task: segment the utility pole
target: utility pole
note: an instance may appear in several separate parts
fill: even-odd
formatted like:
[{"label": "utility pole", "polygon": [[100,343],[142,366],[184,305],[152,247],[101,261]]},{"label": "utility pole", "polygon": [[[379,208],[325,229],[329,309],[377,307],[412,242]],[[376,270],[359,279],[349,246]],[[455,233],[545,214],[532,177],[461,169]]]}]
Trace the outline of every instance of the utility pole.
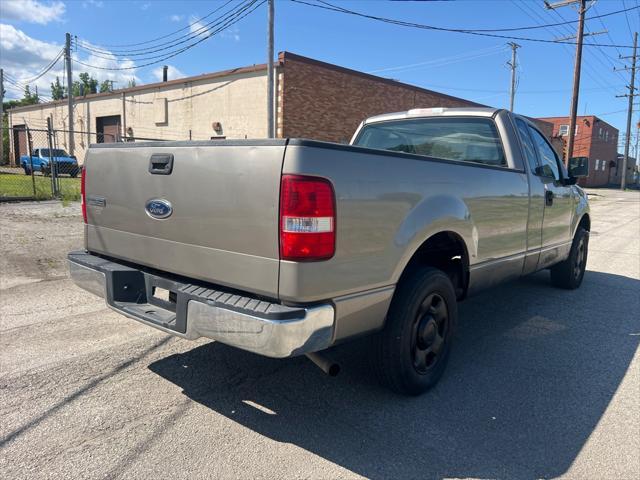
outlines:
[{"label": "utility pole", "polygon": [[4,112],[3,108],[4,94],[4,74],[3,69],[0,68],[0,164],[2,164],[4,157]]},{"label": "utility pole", "polygon": [[275,134],[274,129],[275,125],[274,118],[274,64],[273,60],[274,54],[274,0],[268,0],[268,26],[267,43],[268,41],[267,52],[268,57],[267,66],[267,104],[268,138],[274,138]]},{"label": "utility pole", "polygon": [[65,50],[66,73],[67,79],[68,114],[69,136],[69,144],[68,146],[70,155],[74,155],[74,133],[73,110],[72,74],[71,55],[71,37],[70,33],[66,33]]},{"label": "utility pole", "polygon": [[547,9],[554,9],[577,3],[579,4],[579,14],[578,29],[576,37],[576,51],[574,69],[573,89],[570,113],[570,120],[567,145],[567,154],[565,160],[565,165],[569,166],[569,160],[573,155],[576,125],[576,121],[579,96],[580,80],[582,53],[584,30],[584,20],[586,9],[586,0],[567,0],[555,4],[551,4],[545,1],[545,5]]},{"label": "utility pole", "polygon": [[620,57],[622,59],[631,59],[632,63],[630,68],[625,67],[624,70],[629,69],[631,72],[631,79],[629,87],[629,93],[625,95],[620,95],[616,97],[628,97],[629,101],[628,105],[627,120],[625,145],[623,161],[623,169],[621,177],[621,190],[626,189],[626,176],[628,161],[631,132],[631,123],[633,111],[633,105],[635,93],[635,77],[637,53],[637,45],[638,33],[635,32],[634,37],[633,52],[632,56]]},{"label": "utility pole", "polygon": [[510,99],[510,111],[514,111],[514,104],[516,85],[516,75],[517,61],[516,59],[517,55],[516,51],[521,46],[513,42],[508,43],[512,50],[512,56],[511,61],[506,63],[511,67],[511,76]]}]

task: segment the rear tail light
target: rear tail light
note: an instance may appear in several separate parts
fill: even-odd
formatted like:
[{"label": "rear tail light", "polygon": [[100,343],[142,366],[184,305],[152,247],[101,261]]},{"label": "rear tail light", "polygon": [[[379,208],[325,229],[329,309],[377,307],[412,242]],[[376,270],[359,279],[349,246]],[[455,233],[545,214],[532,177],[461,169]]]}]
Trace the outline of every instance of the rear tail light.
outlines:
[{"label": "rear tail light", "polygon": [[86,168],[83,166],[81,173],[81,206],[84,224],[89,223],[87,222],[86,199],[85,189],[86,175]]},{"label": "rear tail light", "polygon": [[330,259],[335,253],[335,231],[336,223],[335,196],[332,184],[328,180],[317,177],[290,175],[283,175],[281,185],[280,208],[280,252],[282,260],[303,261],[313,261]]}]

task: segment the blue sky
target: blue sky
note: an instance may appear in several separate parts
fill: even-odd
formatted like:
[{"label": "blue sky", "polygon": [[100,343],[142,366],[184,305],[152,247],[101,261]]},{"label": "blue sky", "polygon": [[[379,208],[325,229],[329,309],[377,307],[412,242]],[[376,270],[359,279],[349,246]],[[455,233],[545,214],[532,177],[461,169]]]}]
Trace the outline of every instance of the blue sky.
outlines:
[{"label": "blue sky", "polygon": [[[285,50],[499,107],[508,106],[510,73],[506,63],[510,57],[506,39],[413,29],[313,8],[283,0],[276,0],[276,51]],[[141,43],[184,27],[222,5],[224,1],[130,1],[86,0],[66,1],[22,0],[18,2],[3,0],[0,9],[2,27],[0,64],[15,80],[27,80],[55,57],[68,31],[88,44],[111,51],[102,45]],[[343,7],[379,16],[439,26],[465,29],[500,28],[556,23],[576,19],[578,14],[573,6],[554,11],[546,10],[541,0],[520,1],[494,0],[441,1],[327,0]],[[138,84],[156,81],[163,63],[171,65],[170,76],[174,78],[264,62],[266,55],[266,8],[264,4],[240,22],[193,48],[158,65],[130,71],[103,71],[75,65],[75,74],[87,69],[100,79],[109,78],[117,81],[116,87],[125,85],[128,78],[135,77]],[[531,116],[568,115],[575,50],[574,46],[517,41],[522,47],[518,50],[520,67],[516,111]],[[614,95],[626,93],[625,86],[629,81],[628,72],[613,72],[613,66],[623,66],[617,55],[630,55],[631,49],[585,47],[579,114],[596,114],[625,133],[627,100]],[[608,34],[589,37],[586,41],[610,44],[632,45],[631,32],[640,28],[640,8],[629,12],[587,22],[587,31],[608,30]],[[513,33],[517,35],[548,39],[575,34],[575,24]],[[638,0],[598,0],[586,15],[592,16],[639,5]],[[133,64],[89,57],[90,52],[79,50],[75,54],[80,61],[98,66],[125,66]],[[61,62],[38,82],[40,91],[45,93],[52,78],[62,73]],[[9,88],[9,95],[19,93]]]}]

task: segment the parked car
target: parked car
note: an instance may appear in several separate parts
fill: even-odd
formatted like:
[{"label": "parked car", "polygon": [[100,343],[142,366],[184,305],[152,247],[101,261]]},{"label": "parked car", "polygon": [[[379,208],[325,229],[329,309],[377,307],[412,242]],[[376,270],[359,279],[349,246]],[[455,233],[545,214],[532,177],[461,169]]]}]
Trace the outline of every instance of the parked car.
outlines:
[{"label": "parked car", "polygon": [[553,285],[568,289],[579,288],[585,273],[590,225],[588,198],[575,181],[588,173],[584,161],[565,168],[546,138],[531,121],[502,109],[450,109],[422,109],[373,117],[361,123],[350,145],[295,139],[93,145],[88,152],[82,182],[86,250],[68,254],[71,277],[81,287],[104,298],[112,309],[145,324],[186,339],[204,337],[270,357],[288,357],[306,354],[327,372],[335,373],[338,367],[319,351],[361,335],[372,335],[372,357],[383,383],[399,393],[418,395],[434,385],[442,375],[450,353],[457,316],[457,302],[504,281],[549,268]]},{"label": "parked car", "polygon": [[69,155],[66,151],[59,149],[38,148],[33,150],[32,155],[25,155],[21,156],[20,161],[22,167],[26,175],[31,175],[32,171],[35,172],[39,171],[45,175],[50,175],[53,168],[57,174],[68,174],[72,177],[76,177],[80,172],[80,168],[77,160],[75,156]]}]

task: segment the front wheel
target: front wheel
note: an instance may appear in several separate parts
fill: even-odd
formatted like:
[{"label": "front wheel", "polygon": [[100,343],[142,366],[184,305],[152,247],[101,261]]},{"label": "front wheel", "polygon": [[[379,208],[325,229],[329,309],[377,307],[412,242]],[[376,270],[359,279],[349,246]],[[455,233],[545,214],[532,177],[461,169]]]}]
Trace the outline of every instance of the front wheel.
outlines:
[{"label": "front wheel", "polygon": [[30,176],[31,174],[30,168],[29,170],[26,166],[24,167],[23,168],[25,175]]},{"label": "front wheel", "polygon": [[552,284],[557,287],[567,289],[577,289],[581,284],[585,273],[588,251],[589,232],[582,227],[578,227],[572,245],[569,256],[566,260],[550,268]]},{"label": "front wheel", "polygon": [[424,268],[404,279],[399,284],[391,304],[384,329],[373,337],[374,366],[382,383],[396,392],[407,395],[420,395],[435,385],[444,372],[450,352],[454,329],[457,319],[457,304],[455,290],[448,276],[441,271],[434,268]]}]

